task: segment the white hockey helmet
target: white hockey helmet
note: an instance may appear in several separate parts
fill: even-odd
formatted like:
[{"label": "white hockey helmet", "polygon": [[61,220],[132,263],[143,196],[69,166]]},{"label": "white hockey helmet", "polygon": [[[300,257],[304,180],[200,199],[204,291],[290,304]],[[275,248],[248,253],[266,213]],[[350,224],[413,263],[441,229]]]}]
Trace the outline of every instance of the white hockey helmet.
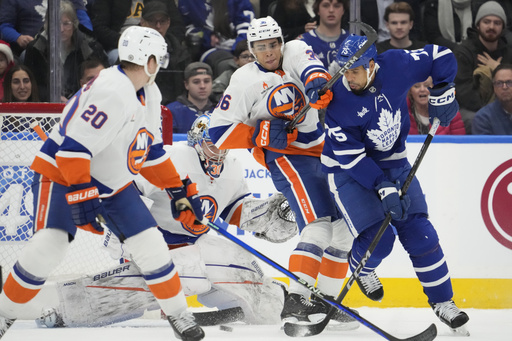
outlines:
[{"label": "white hockey helmet", "polygon": [[[149,85],[153,82],[160,68],[160,67],[167,68],[169,61],[169,55],[167,51],[167,44],[159,32],[149,27],[131,26],[124,31],[119,39],[118,48],[119,57],[120,61],[126,61],[143,66],[146,73],[150,78]],[[157,69],[154,74],[150,74],[147,68],[148,61],[151,56],[155,56],[157,63]]]},{"label": "white hockey helmet", "polygon": [[263,18],[256,18],[251,21],[248,31],[247,36],[249,51],[256,57],[252,49],[253,42],[268,39],[277,38],[281,45],[281,53],[283,53],[284,47],[284,40],[281,28],[275,20],[270,16]]},{"label": "white hockey helmet", "polygon": [[203,114],[196,119],[193,123],[190,130],[187,133],[187,137],[188,145],[195,148],[202,162],[205,172],[213,178],[219,177],[221,172],[224,160],[229,150],[219,150],[212,142],[209,134],[210,116],[209,114]]}]

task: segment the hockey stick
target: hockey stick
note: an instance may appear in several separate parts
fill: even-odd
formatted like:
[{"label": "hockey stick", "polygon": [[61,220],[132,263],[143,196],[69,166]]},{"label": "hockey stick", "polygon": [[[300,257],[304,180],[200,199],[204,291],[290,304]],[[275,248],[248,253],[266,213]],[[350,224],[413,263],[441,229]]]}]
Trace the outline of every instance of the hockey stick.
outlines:
[{"label": "hockey stick", "polygon": [[38,121],[34,119],[30,124],[30,128],[32,128],[37,134],[41,139],[42,141],[46,141],[47,137],[47,136],[42,129]]},{"label": "hockey stick", "polygon": [[[378,231],[358,265],[355,269],[335,301],[336,303],[340,304],[345,297],[367,262],[380,240],[392,219],[390,213],[388,213],[385,218]],[[335,312],[335,310],[332,306],[328,313],[323,320],[315,324],[296,324],[287,322],[284,326],[285,333],[290,336],[309,336],[316,335],[322,332]],[[440,122],[438,118],[434,118],[434,121],[430,130],[406,179],[401,189],[401,196],[405,195],[430,144],[439,126]]]},{"label": "hockey stick", "polygon": [[[332,88],[332,87],[357,60],[370,48],[372,44],[376,42],[378,38],[378,35],[374,29],[369,25],[365,23],[361,22],[349,22],[359,26],[366,36],[367,36],[367,40],[361,47],[344,65],[325,85],[319,92],[320,97],[328,90]],[[290,123],[287,127],[287,131],[292,132],[295,127],[300,120],[304,117],[311,107],[308,101],[308,103]]]},{"label": "hockey stick", "polygon": [[[406,339],[401,339],[397,338],[383,330],[347,307],[336,302],[331,298],[326,296],[318,289],[304,280],[256,250],[217,225],[209,221],[205,218],[202,223],[208,226],[243,248],[258,258],[308,289],[315,295],[332,306],[329,312],[336,308],[344,312],[387,340],[396,341],[404,340],[407,341],[433,341],[437,334],[437,330],[435,324],[431,324],[426,330],[416,335]],[[302,335],[293,335],[297,337]]]}]

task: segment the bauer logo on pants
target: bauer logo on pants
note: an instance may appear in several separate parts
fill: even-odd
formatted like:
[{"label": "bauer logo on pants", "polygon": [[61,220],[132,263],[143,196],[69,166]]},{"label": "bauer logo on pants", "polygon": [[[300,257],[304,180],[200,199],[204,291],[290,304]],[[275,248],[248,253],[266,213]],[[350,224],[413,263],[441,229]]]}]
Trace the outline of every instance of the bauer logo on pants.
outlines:
[{"label": "bauer logo on pants", "polygon": [[493,237],[501,244],[512,250],[512,159],[503,163],[493,171],[487,180],[482,191],[481,204],[482,217],[487,228]]}]

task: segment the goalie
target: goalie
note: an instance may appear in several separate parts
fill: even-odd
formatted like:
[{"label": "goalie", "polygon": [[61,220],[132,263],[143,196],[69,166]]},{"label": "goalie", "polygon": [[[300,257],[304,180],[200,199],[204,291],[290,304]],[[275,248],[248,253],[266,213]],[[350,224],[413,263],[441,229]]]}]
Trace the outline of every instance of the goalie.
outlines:
[{"label": "goalie", "polygon": [[[198,301],[206,307],[217,308],[215,312],[194,314],[198,323],[204,326],[241,320],[249,324],[279,324],[284,299],[283,284],[264,275],[255,258],[237,245],[221,237],[208,233],[208,227],[200,224],[187,225],[173,219],[177,212],[170,210],[170,200],[165,190],[158,189],[140,176],[135,182],[166,240],[179,274],[185,295],[197,295]],[[244,230],[254,232],[256,237],[277,243],[286,241],[296,235],[298,231],[294,216],[282,194],[276,193],[265,200],[253,199],[244,180],[242,168],[235,157],[230,157],[227,150],[219,151],[211,142],[208,134],[209,116],[203,115],[196,119],[188,133],[188,144],[180,142],[166,148],[172,160],[178,160],[176,167],[186,186],[189,180],[197,184],[204,216],[213,221],[218,217]],[[56,283],[58,302],[51,308],[46,308],[37,322],[49,327],[60,326],[76,327],[81,326],[100,326],[139,317],[147,310],[159,309],[158,305],[147,288],[135,264],[129,262],[94,275]],[[114,235],[106,230],[104,245],[108,247],[113,258],[130,258],[129,251]]]}]

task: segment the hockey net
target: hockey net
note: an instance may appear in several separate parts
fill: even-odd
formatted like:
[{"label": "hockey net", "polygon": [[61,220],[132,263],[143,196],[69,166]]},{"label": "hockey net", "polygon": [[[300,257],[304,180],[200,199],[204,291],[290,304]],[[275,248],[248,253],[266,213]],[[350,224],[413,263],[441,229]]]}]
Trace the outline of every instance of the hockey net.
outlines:
[{"label": "hockey net", "polygon": [[[0,124],[1,128],[0,151],[0,265],[2,269],[2,276],[3,282],[18,258],[23,248],[33,235],[33,198],[31,187],[34,173],[30,168],[33,159],[43,143],[42,134],[48,135],[53,125],[59,122],[61,111],[65,105],[56,103],[0,103]],[[102,245],[103,237],[79,230],[72,243],[64,260],[51,274],[50,278],[60,278],[73,277],[101,271],[119,263],[111,258]]]}]

